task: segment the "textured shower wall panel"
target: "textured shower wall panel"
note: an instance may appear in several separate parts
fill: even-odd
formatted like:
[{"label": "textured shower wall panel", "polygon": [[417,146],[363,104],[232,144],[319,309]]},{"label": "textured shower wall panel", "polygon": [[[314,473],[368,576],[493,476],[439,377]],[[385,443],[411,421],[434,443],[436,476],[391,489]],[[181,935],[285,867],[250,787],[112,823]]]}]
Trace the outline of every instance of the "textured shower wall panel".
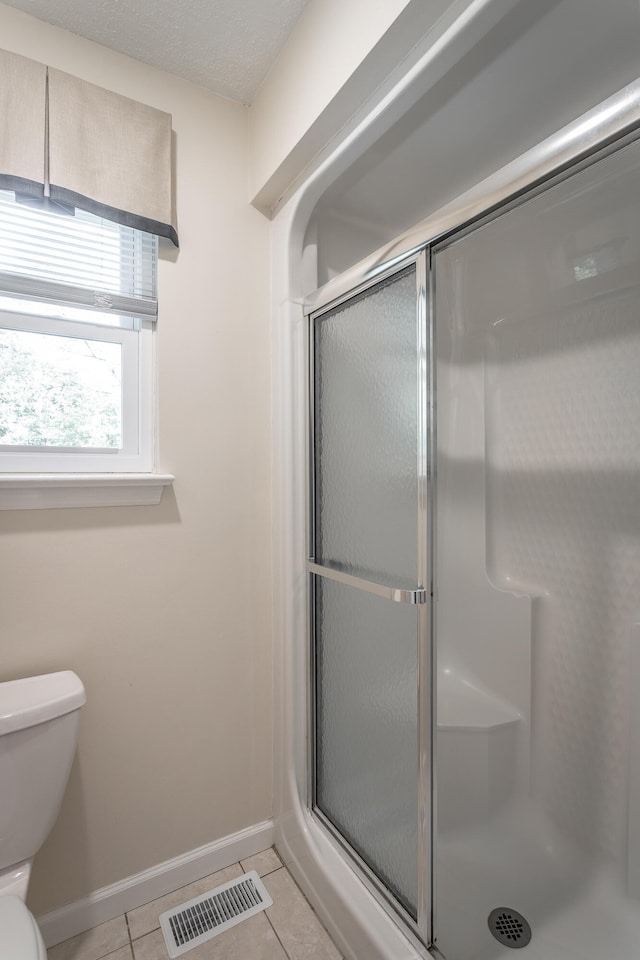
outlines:
[{"label": "textured shower wall panel", "polygon": [[[439,407],[452,412],[438,415],[438,448],[450,477],[467,475],[459,505],[484,498],[486,573],[496,587],[532,597],[532,788],[547,814],[584,848],[616,859],[621,870],[626,862],[630,732],[630,633],[640,616],[640,150],[636,142],[472,232],[436,254]],[[483,642],[480,650],[472,641],[458,651],[461,662],[475,666],[482,655],[494,664],[497,641]],[[454,504],[445,476],[440,502]],[[480,622],[485,610],[469,593]],[[502,642],[508,644],[508,627],[502,629]]]},{"label": "textured shower wall panel", "polygon": [[[530,599],[504,580],[494,581],[486,562],[485,432],[483,334],[465,326],[463,336],[458,336],[463,327],[462,305],[458,299],[459,280],[457,266],[448,261],[437,267],[437,457],[437,513],[436,626],[439,670],[450,670],[458,677],[494,695],[500,701],[512,705],[527,725],[529,719],[531,686]],[[528,769],[529,726],[523,729],[518,754],[521,776],[526,777]]]},{"label": "textured shower wall panel", "polygon": [[524,322],[494,326],[486,340],[486,430],[488,485],[487,507],[492,569],[506,581],[519,583],[536,595],[533,758],[535,787],[550,813],[585,844],[623,860],[625,854],[629,712],[630,630],[639,612],[637,575],[640,568],[640,515],[638,491],[640,460],[640,315],[635,291],[622,295],[612,295],[580,308],[530,317]]}]

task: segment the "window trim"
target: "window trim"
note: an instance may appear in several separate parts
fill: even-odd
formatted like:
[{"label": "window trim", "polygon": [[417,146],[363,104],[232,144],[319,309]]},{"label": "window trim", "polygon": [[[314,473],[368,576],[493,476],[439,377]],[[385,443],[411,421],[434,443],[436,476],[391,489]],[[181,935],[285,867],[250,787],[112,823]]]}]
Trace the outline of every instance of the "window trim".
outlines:
[{"label": "window trim", "polygon": [[7,510],[119,506],[157,505],[160,501],[164,488],[172,484],[175,478],[172,474],[147,473],[143,474],[40,474],[0,474],[0,511]]}]

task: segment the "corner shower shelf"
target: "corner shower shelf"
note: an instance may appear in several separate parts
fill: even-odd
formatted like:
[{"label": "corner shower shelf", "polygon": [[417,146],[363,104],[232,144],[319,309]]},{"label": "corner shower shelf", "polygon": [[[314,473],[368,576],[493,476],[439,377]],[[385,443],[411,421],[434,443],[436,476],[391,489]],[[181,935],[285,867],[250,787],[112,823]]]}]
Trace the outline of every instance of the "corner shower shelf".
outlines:
[{"label": "corner shower shelf", "polygon": [[522,718],[514,709],[493,697],[488,693],[451,674],[441,674],[438,679],[438,708],[437,731],[438,753],[438,796],[446,801],[439,804],[438,825],[440,830],[449,831],[485,822],[508,802],[513,795],[516,783],[518,737]]},{"label": "corner shower shelf", "polygon": [[520,714],[512,707],[495,698],[490,694],[451,674],[446,674],[438,676],[438,710],[437,723],[439,731],[449,730],[475,732],[483,732],[517,723],[521,718]]}]

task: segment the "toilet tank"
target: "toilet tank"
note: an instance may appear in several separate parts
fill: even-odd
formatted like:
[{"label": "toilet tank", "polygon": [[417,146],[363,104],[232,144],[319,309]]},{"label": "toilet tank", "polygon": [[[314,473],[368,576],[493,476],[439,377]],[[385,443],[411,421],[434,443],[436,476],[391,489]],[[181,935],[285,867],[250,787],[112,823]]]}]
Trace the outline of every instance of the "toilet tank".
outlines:
[{"label": "toilet tank", "polygon": [[58,814],[73,760],[77,741],[79,712],[86,700],[83,684],[73,671],[60,672],[0,683],[0,871],[33,857],[48,835]]}]

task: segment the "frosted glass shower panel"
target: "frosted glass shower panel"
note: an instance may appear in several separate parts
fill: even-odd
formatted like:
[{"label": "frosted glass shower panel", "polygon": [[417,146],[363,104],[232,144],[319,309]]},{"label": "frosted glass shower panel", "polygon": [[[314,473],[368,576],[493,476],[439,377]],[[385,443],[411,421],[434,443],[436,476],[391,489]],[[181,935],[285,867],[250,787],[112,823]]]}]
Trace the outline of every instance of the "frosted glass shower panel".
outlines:
[{"label": "frosted glass shower panel", "polygon": [[417,636],[416,606],[398,604],[318,577],[316,581],[316,803],[360,856],[415,917],[417,878]]},{"label": "frosted glass shower panel", "polygon": [[350,573],[380,582],[414,587],[417,579],[417,421],[418,415],[416,281],[415,266],[403,274],[320,317],[314,322],[315,408],[315,555],[317,562],[335,565]]}]

